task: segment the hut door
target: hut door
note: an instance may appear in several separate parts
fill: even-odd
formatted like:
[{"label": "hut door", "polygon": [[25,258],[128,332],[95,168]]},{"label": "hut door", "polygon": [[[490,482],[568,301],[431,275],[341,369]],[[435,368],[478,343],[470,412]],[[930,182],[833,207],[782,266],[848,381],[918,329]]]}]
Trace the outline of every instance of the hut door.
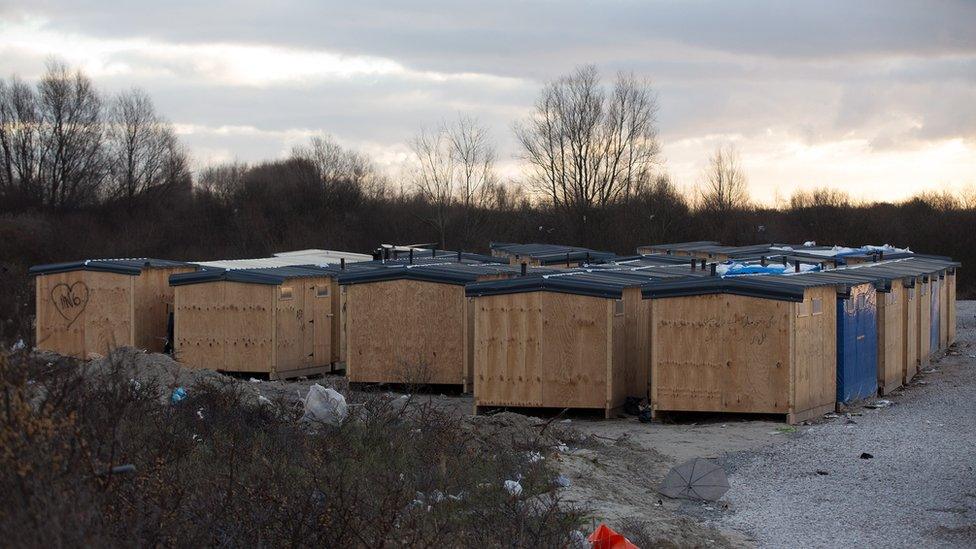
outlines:
[{"label": "hut door", "polygon": [[875,290],[863,285],[852,288],[850,298],[838,298],[837,337],[837,398],[841,403],[877,395],[877,307]]},{"label": "hut door", "polygon": [[310,337],[306,338],[311,342],[310,360],[312,365],[319,366],[331,364],[332,340],[332,300],[330,283],[325,282],[319,282],[309,288],[310,292],[307,309],[310,316],[310,322],[308,326],[311,330]]},{"label": "hut door", "polygon": [[930,291],[930,349],[930,353],[934,353],[941,347],[940,330],[941,313],[940,308],[941,301],[940,294],[940,286],[942,283],[937,277],[933,276]]}]

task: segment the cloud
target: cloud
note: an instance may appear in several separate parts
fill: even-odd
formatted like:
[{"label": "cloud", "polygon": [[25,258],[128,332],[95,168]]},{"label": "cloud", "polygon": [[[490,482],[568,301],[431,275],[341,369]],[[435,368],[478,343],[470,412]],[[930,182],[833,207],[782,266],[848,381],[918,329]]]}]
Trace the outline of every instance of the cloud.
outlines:
[{"label": "cloud", "polygon": [[897,199],[916,184],[933,186],[975,183],[976,128],[976,4],[969,2],[849,2],[837,0],[803,4],[759,1],[651,2],[519,2],[508,0],[462,7],[445,0],[421,0],[404,5],[377,1],[238,5],[230,2],[38,1],[28,5],[0,7],[0,73],[37,77],[48,55],[59,55],[92,75],[109,92],[137,85],[150,91],[161,111],[182,128],[182,136],[201,163],[231,159],[251,161],[279,156],[312,134],[328,133],[395,169],[407,153],[406,143],[418,130],[461,112],[476,116],[491,128],[507,175],[519,173],[511,124],[528,114],[542,83],[582,63],[597,62],[607,77],[619,69],[649,79],[661,98],[660,125],[666,166],[678,183],[694,183],[709,153],[722,142],[736,141],[757,192],[764,198],[818,182],[857,185]]}]

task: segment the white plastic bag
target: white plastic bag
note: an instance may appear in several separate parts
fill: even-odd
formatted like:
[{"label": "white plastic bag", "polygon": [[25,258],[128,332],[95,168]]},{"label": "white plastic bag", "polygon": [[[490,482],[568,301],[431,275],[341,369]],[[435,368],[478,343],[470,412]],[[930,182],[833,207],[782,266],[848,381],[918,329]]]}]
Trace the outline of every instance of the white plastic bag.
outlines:
[{"label": "white plastic bag", "polygon": [[323,423],[335,426],[339,425],[348,417],[348,406],[343,395],[331,388],[327,388],[315,383],[310,389],[304,401],[305,412],[301,420],[310,422]]}]

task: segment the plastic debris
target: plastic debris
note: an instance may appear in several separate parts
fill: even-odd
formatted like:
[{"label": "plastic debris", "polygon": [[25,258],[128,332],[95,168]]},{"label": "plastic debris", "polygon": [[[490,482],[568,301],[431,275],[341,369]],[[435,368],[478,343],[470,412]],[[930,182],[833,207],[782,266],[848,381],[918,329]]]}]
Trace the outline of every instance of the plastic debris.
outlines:
[{"label": "plastic debris", "polygon": [[835,413],[831,412],[827,412],[829,413],[825,413],[823,417],[826,419],[835,419],[839,417],[839,415]]},{"label": "plastic debris", "polygon": [[505,489],[513,496],[518,496],[522,494],[523,489],[519,481],[513,480],[505,480],[504,485]]},{"label": "plastic debris", "polygon": [[592,549],[637,549],[639,548],[622,535],[610,528],[605,524],[601,523],[597,528],[587,539],[592,545]]},{"label": "plastic debris", "polygon": [[252,376],[249,380],[249,382],[254,383],[261,383],[261,380],[253,377]]},{"label": "plastic debris", "polygon": [[270,399],[262,395],[258,395],[257,400],[259,404],[264,405],[269,405],[273,402]]},{"label": "plastic debris", "polygon": [[556,477],[554,481],[556,485],[563,488],[567,488],[572,484],[570,479],[565,476],[560,474]]},{"label": "plastic debris", "polygon": [[536,463],[543,460],[544,458],[539,452],[533,451],[529,451],[531,452],[527,452],[527,461],[530,463]]},{"label": "plastic debris", "polygon": [[824,470],[817,470],[816,473],[817,475],[824,476],[829,475],[829,472]]},{"label": "plastic debris", "polygon": [[892,405],[892,401],[884,399],[880,399],[872,403],[867,404],[863,407],[871,409],[878,409],[885,408]]},{"label": "plastic debris", "polygon": [[874,456],[872,454],[864,452],[860,455],[860,459],[873,459]]},{"label": "plastic debris", "polygon": [[16,352],[22,350],[26,348],[26,345],[23,339],[19,339],[11,348],[11,351]]},{"label": "plastic debris", "polygon": [[314,384],[310,388],[308,394],[304,400],[304,407],[305,411],[302,417],[303,421],[328,424],[338,426],[348,417],[348,407],[344,396],[333,389],[324,387],[318,384]]},{"label": "plastic debris", "polygon": [[172,404],[176,404],[183,400],[187,397],[187,391],[182,387],[178,387],[173,390],[172,394],[170,399]]}]

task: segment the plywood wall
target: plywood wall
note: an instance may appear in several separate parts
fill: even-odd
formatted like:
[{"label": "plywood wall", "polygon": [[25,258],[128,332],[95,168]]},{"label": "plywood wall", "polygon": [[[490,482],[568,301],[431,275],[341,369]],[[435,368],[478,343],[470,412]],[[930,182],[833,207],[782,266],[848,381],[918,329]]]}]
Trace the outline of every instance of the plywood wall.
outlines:
[{"label": "plywood wall", "polygon": [[954,271],[946,277],[947,297],[947,305],[946,309],[948,313],[947,336],[947,344],[952,345],[956,340],[956,275]]},{"label": "plywood wall", "polygon": [[696,411],[789,413],[791,394],[791,348],[792,312],[791,303],[732,295],[705,295],[701,296],[652,299],[652,404],[655,410],[670,411]]},{"label": "plywood wall", "polygon": [[[837,306],[836,291],[832,286],[806,289],[803,303],[791,304],[793,323],[792,346],[793,374],[793,388],[792,419],[797,421],[818,415],[834,408],[836,399],[836,336]],[[819,299],[819,315],[813,303]]]},{"label": "plywood wall", "polygon": [[475,311],[474,392],[476,405],[491,406],[543,407],[543,364],[542,347],[544,338],[543,317],[543,292],[525,293],[477,297],[474,302]]},{"label": "plywood wall", "polygon": [[465,371],[465,301],[464,286],[407,280],[394,280],[344,286],[343,298],[345,302],[346,356],[347,377],[354,382],[416,383],[435,384],[464,384],[468,377]]},{"label": "plywood wall", "polygon": [[917,291],[916,294],[918,310],[918,319],[917,340],[918,358],[917,365],[919,369],[929,364],[931,351],[931,313],[932,283],[930,278],[928,282],[924,282],[920,277],[919,282],[916,286]]},{"label": "plywood wall", "polygon": [[190,366],[224,371],[269,373],[274,369],[275,351],[274,327],[276,286],[230,282],[215,282],[175,287],[175,339],[174,354],[179,361]]},{"label": "plywood wall", "polygon": [[940,320],[939,339],[940,349],[944,351],[948,349],[949,341],[949,317],[950,313],[949,300],[949,287],[950,280],[947,274],[940,280],[939,287],[939,295],[940,303],[939,310]]},{"label": "plywood wall", "polygon": [[649,359],[647,328],[638,325],[648,320],[649,303],[641,299],[639,290],[634,289],[626,294],[623,301],[555,292],[537,292],[479,297],[474,299],[474,383],[476,406],[487,406],[601,409],[608,412],[623,405],[626,396],[646,396]]},{"label": "plywood wall", "polygon": [[882,395],[886,394],[902,385],[904,374],[904,344],[903,339],[905,316],[907,293],[899,281],[892,281],[891,290],[887,293],[877,292],[878,313],[877,317],[878,329],[878,387]]},{"label": "plywood wall", "polygon": [[115,347],[133,345],[135,340],[134,305],[134,281],[136,277],[114,273],[85,271],[69,272],[36,276],[36,339],[38,348],[57,352],[64,355],[85,359],[106,355]]},{"label": "plywood wall", "polygon": [[904,306],[902,310],[902,325],[901,329],[903,354],[902,359],[902,383],[907,384],[918,372],[918,335],[919,323],[918,319],[919,311],[919,299],[918,289],[921,279],[917,277],[915,286],[906,287],[903,282],[894,281],[892,285],[901,285],[904,298]]},{"label": "plywood wall", "polygon": [[174,307],[174,288],[169,285],[169,275],[193,271],[193,267],[174,267],[144,269],[141,275],[135,278],[134,283],[135,290],[134,299],[135,346],[153,352],[163,352],[168,334],[168,318]]}]

